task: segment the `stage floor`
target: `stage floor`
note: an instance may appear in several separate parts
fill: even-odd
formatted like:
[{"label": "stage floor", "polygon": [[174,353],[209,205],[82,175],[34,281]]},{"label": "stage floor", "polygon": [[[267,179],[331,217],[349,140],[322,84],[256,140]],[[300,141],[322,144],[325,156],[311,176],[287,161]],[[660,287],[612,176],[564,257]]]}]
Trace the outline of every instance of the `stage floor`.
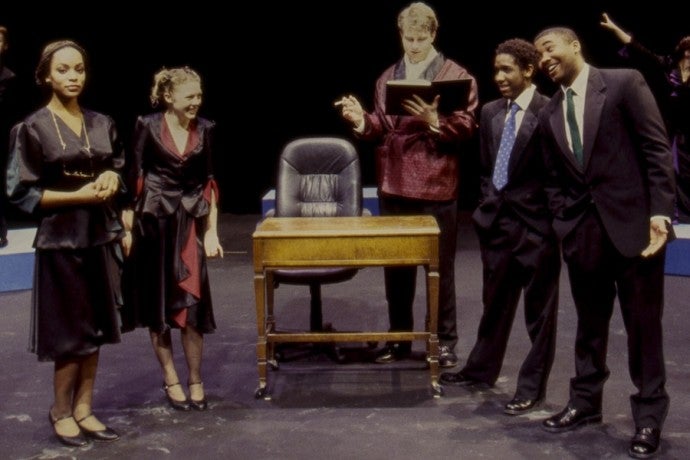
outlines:
[{"label": "stage floor", "polygon": [[[0,293],[0,360],[4,366],[0,378],[0,457],[14,459],[66,458],[95,459],[205,458],[222,459],[438,459],[442,458],[539,459],[628,458],[626,452],[634,428],[630,413],[629,396],[634,389],[628,377],[625,329],[617,309],[611,324],[608,363],[611,373],[604,392],[603,423],[560,435],[542,431],[539,421],[560,410],[568,398],[568,382],[573,372],[574,310],[565,270],[562,274],[556,359],[549,383],[546,405],[539,411],[518,418],[502,414],[503,405],[513,396],[516,375],[529,343],[519,307],[500,379],[492,389],[446,388],[443,398],[432,398],[422,344],[415,342],[413,358],[390,365],[372,364],[372,350],[352,350],[349,363],[337,364],[322,356],[303,357],[295,353],[268,377],[272,400],[254,399],[258,381],[256,362],[256,326],[250,237],[260,217],[256,215],[222,215],[220,222],[225,258],[209,263],[218,331],[206,336],[204,355],[204,382],[211,408],[206,412],[175,412],[165,403],[160,372],[144,329],[125,334],[120,344],[102,347],[94,405],[96,414],[123,435],[113,444],[94,444],[81,449],[63,447],[54,439],[46,414],[52,400],[52,363],[40,363],[27,350],[31,294],[29,290]],[[690,281],[687,277],[666,276],[665,352],[671,408],[663,434],[661,459],[686,459],[690,449],[690,363],[686,358],[690,343]],[[324,319],[339,330],[388,329],[382,269],[363,269],[351,281],[323,287]],[[461,218],[456,265],[459,339],[457,351],[462,364],[473,344],[481,311],[481,264],[476,238],[466,215]],[[276,291],[276,310],[280,327],[300,329],[308,327],[308,288],[282,285]],[[414,321],[421,327],[424,313],[423,276],[419,271]],[[183,384],[187,380],[178,334],[174,333],[176,357]]]}]

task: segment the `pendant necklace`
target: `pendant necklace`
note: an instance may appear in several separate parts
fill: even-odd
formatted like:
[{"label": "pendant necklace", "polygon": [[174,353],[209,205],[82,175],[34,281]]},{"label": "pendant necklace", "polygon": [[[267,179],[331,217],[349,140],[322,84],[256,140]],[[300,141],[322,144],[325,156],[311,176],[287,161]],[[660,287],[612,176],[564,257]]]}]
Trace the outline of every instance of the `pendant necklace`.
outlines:
[{"label": "pendant necklace", "polygon": [[[89,159],[90,169],[89,171],[75,170],[69,170],[63,161],[63,173],[67,176],[73,176],[85,178],[90,178],[94,177],[92,157],[90,140],[86,129],[84,117],[82,112],[80,112],[80,116],[82,128],[82,132],[84,133],[85,142],[82,151],[84,151]],[[52,118],[58,137],[58,138],[64,153],[66,150],[66,144],[61,134],[57,121],[55,113],[52,109],[47,109],[50,111]]]}]

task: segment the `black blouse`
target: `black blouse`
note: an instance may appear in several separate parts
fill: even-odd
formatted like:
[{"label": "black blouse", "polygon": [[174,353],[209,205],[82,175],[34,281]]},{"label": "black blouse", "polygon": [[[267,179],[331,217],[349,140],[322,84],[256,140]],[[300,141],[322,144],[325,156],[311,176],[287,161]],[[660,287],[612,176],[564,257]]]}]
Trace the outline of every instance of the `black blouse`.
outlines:
[{"label": "black blouse", "polygon": [[29,115],[23,122],[14,126],[10,135],[10,157],[7,173],[7,192],[11,202],[27,213],[35,214],[39,220],[34,246],[41,249],[82,248],[105,244],[121,237],[123,231],[119,218],[116,200],[99,203],[46,208],[40,208],[40,201],[44,190],[73,191],[94,180],[104,171],[111,170],[120,174],[124,164],[124,152],[113,121],[110,117],[93,111],[83,110],[84,126],[81,136],[77,136],[59,117],[55,117],[46,106]]}]

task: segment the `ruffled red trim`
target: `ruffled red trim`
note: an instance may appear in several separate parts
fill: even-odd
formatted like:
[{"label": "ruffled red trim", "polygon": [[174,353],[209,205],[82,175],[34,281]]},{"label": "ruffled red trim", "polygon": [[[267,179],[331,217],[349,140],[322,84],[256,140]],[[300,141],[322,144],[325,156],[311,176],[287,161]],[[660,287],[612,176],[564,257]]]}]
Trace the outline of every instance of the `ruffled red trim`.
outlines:
[{"label": "ruffled red trim", "polygon": [[136,196],[137,198],[141,196],[143,191],[144,185],[144,178],[145,177],[141,176],[137,178],[136,187]]},{"label": "ruffled red trim", "polygon": [[182,328],[186,327],[188,312],[188,308],[182,308],[182,309],[172,316],[172,320],[181,328]]},{"label": "ruffled red trim", "polygon": [[188,237],[181,251],[180,256],[189,273],[188,277],[180,281],[179,286],[197,298],[201,298],[199,263],[199,257],[197,241],[196,221],[192,219]]},{"label": "ruffled red trim", "polygon": [[[178,286],[198,299],[201,297],[201,283],[199,255],[197,241],[196,220],[191,220],[190,229],[188,236],[180,253],[180,258],[186,269],[189,275],[178,283]],[[173,320],[181,327],[185,327],[187,318],[187,308],[184,308],[173,316]]]}]

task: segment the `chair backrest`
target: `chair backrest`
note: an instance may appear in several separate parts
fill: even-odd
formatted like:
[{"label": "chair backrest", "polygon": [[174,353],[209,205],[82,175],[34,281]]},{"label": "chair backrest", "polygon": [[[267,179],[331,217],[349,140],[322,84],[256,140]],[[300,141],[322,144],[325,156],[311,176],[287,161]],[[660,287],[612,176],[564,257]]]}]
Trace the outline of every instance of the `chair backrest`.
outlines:
[{"label": "chair backrest", "polygon": [[276,190],[276,217],[313,217],[358,216],[362,214],[362,193],[360,163],[355,147],[348,140],[332,137],[299,138],[288,143],[282,151],[279,163]]}]

